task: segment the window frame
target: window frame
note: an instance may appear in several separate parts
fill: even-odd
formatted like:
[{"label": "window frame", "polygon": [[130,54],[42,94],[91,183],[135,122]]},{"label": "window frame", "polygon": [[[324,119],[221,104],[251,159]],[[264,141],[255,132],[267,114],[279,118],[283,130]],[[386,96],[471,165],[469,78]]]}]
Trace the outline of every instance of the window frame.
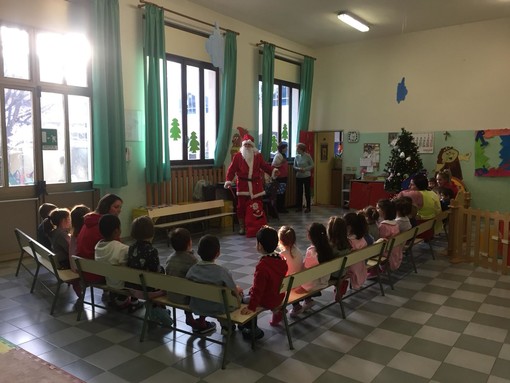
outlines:
[{"label": "window frame", "polygon": [[[87,85],[81,86],[67,85],[65,78],[62,84],[45,82],[40,80],[36,41],[38,33],[56,33],[65,34],[65,31],[53,31],[0,20],[0,27],[17,28],[26,31],[28,35],[29,51],[29,79],[23,79],[4,76],[4,65],[2,52],[0,52],[0,109],[1,145],[0,149],[3,160],[1,164],[2,168],[3,184],[0,188],[0,198],[12,199],[27,198],[39,195],[44,191],[40,189],[39,181],[45,181],[42,142],[42,126],[41,93],[55,93],[63,96],[65,140],[64,145],[66,181],[61,183],[45,184],[46,191],[50,193],[92,189],[93,171],[92,89],[91,68],[91,61],[87,67]],[[33,141],[34,183],[25,185],[9,185],[9,158],[7,142],[7,134],[5,116],[5,89],[12,89],[32,92],[32,127]],[[90,134],[89,142],[90,170],[90,181],[71,182],[71,150],[69,116],[69,96],[82,96],[89,98]]]},{"label": "window frame", "polygon": [[[278,109],[278,137],[281,137],[282,129],[282,113],[283,87],[289,88],[285,96],[286,102],[285,106],[288,106],[289,120],[288,132],[289,138],[285,141],[288,145],[287,154],[287,159],[292,160],[296,154],[292,152],[295,145],[292,145],[293,136],[291,126],[293,126],[293,115],[292,111],[293,99],[293,94],[292,89],[298,89],[298,103],[301,90],[300,84],[291,82],[286,80],[277,79],[275,78],[272,86],[277,86],[278,88],[272,97],[272,108],[277,107]],[[262,80],[262,76],[259,74],[259,81],[258,85],[260,90]],[[276,153],[274,152],[270,152],[271,160]],[[275,105],[276,96],[278,97],[277,101],[278,105]],[[262,126],[259,127],[259,132],[262,132]],[[262,109],[260,109],[260,113],[262,113]],[[261,103],[261,98],[258,102]],[[261,117],[259,120],[262,121]]]},{"label": "window frame", "polygon": [[[218,137],[220,100],[220,76],[219,69],[213,66],[211,63],[173,54],[166,53],[166,59],[167,63],[170,61],[181,64],[181,117],[182,121],[181,128],[182,150],[182,160],[170,160],[171,166],[210,165],[214,165],[214,158],[208,159],[205,158],[205,141],[200,141],[200,159],[189,159],[188,141],[189,137],[188,130],[188,106],[187,102],[190,96],[194,97],[194,100],[199,100],[199,107],[198,111],[195,102],[194,109],[194,113],[200,113],[199,126],[200,124],[200,135],[201,139],[205,139],[205,123],[206,111],[211,110],[211,102],[209,98],[206,103],[205,88],[204,71],[209,70],[216,73],[216,117],[215,125],[216,131],[214,136]],[[188,91],[187,84],[186,67],[189,65],[199,68],[199,95],[195,95]],[[170,127],[172,116],[168,115],[168,123]]]}]

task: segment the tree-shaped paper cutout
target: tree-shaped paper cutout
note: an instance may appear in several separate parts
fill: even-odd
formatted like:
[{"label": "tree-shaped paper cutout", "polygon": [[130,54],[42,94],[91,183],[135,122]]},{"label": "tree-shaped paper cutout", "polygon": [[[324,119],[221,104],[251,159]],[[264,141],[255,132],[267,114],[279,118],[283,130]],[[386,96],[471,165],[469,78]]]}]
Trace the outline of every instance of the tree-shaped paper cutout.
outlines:
[{"label": "tree-shaped paper cutout", "polygon": [[196,154],[200,147],[200,142],[198,141],[196,132],[192,131],[191,134],[189,141],[189,152]]},{"label": "tree-shaped paper cutout", "polygon": [[287,124],[284,124],[282,128],[281,134],[281,138],[283,141],[287,141],[289,137],[288,130],[288,128]]},{"label": "tree-shaped paper cutout", "polygon": [[177,118],[173,118],[171,122],[170,137],[171,138],[175,141],[179,140],[181,137],[181,131],[178,119]]},{"label": "tree-shaped paper cutout", "polygon": [[273,135],[271,139],[271,152],[276,152],[278,149],[278,144],[276,136]]},{"label": "tree-shaped paper cutout", "polygon": [[391,151],[390,158],[386,165],[385,171],[388,175],[384,187],[386,191],[395,192],[402,190],[402,184],[404,180],[423,169],[423,164],[418,152],[418,148],[411,133],[402,128],[400,134],[397,139],[395,147]]}]

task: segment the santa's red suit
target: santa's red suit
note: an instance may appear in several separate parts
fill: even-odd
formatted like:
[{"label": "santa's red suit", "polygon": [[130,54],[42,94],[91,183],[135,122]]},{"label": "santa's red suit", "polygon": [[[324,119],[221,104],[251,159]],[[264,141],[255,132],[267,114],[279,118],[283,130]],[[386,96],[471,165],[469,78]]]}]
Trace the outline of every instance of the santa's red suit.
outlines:
[{"label": "santa's red suit", "polygon": [[[251,164],[246,161],[241,152],[235,154],[227,171],[225,185],[227,188],[236,175],[237,177],[237,194],[238,198],[237,209],[237,213],[241,227],[240,233],[244,233],[244,225],[246,214],[246,209],[249,201],[259,199],[265,194],[264,187],[264,173],[272,174],[274,167],[265,162],[261,154],[254,148],[254,153],[253,160]],[[253,137],[246,135],[243,138],[243,145],[248,144],[253,147]],[[259,205],[262,206],[261,200]]]}]

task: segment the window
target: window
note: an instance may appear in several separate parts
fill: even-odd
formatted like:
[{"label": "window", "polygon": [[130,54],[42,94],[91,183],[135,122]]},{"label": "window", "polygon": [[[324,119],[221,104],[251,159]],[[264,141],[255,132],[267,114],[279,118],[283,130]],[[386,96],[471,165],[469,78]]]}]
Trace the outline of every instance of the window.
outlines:
[{"label": "window", "polygon": [[169,142],[170,160],[175,164],[204,163],[212,163],[216,145],[218,121],[219,77],[218,70],[209,63],[194,60],[172,55],[167,55],[168,112],[169,118]]},{"label": "window", "polygon": [[[274,81],[272,105],[273,105],[272,114],[272,135],[271,156],[277,153],[277,146],[280,141],[284,141],[289,143],[287,157],[293,157],[295,153],[297,143],[298,143],[297,131],[299,102],[299,86],[300,85],[276,79]],[[259,79],[259,143],[262,143],[262,81]]]},{"label": "window", "polygon": [[91,134],[91,106],[88,70],[89,66],[90,48],[84,35],[50,33],[0,24],[0,40],[2,49],[0,57],[0,119],[2,130],[0,137],[0,190],[5,190],[9,188],[33,185],[38,181],[44,181],[48,184],[66,184],[78,182],[87,182],[92,179]]}]

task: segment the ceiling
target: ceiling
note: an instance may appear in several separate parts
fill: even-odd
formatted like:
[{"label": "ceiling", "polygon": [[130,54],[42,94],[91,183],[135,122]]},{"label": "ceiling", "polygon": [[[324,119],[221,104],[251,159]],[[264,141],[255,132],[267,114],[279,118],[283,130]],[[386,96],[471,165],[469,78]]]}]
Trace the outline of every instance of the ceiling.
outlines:
[{"label": "ceiling", "polygon": [[[188,0],[191,2],[301,44],[312,48],[316,48],[389,36],[499,18],[510,17],[510,0]],[[340,22],[336,15],[341,11],[347,11],[365,21],[371,28],[369,32],[361,33]]]}]

